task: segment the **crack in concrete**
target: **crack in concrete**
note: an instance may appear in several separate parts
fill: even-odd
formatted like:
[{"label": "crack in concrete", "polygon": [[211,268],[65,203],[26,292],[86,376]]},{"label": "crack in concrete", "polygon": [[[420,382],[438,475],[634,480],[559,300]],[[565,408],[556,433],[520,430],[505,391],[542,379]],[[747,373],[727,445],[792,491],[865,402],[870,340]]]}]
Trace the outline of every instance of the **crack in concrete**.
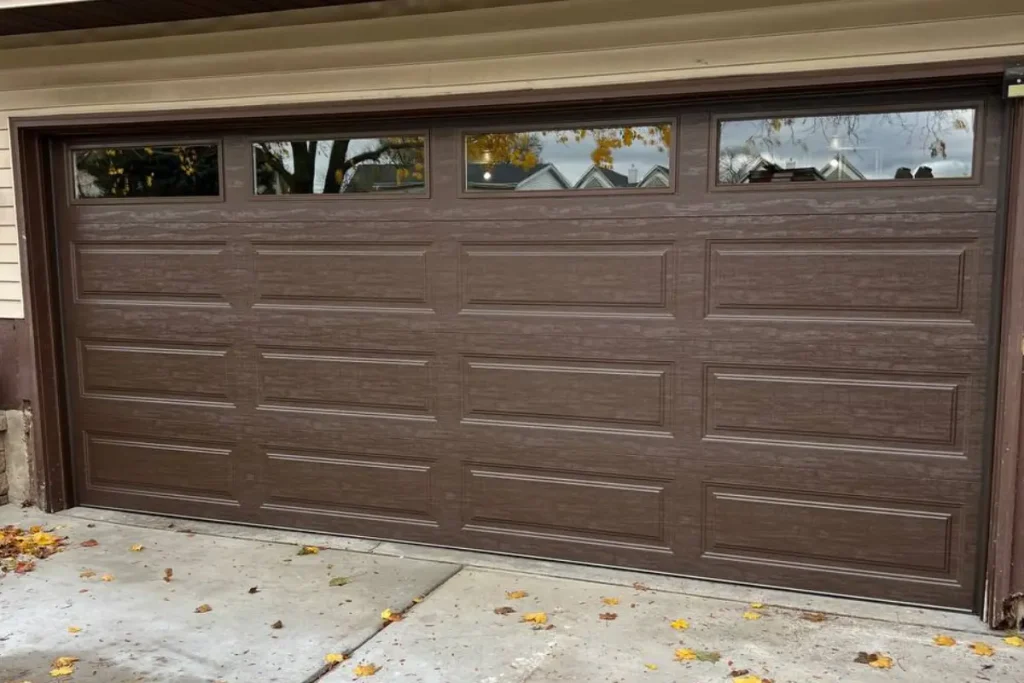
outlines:
[{"label": "crack in concrete", "polygon": [[[409,602],[402,610],[403,617],[413,611],[418,604],[422,604],[439,589],[463,571],[466,565],[457,565],[456,569],[421,595],[422,600]],[[361,641],[344,653],[348,659],[354,659],[357,652],[384,631],[389,624],[382,621],[377,629]],[[319,669],[298,683],[315,683],[319,681],[336,668],[337,665],[323,664]]]}]

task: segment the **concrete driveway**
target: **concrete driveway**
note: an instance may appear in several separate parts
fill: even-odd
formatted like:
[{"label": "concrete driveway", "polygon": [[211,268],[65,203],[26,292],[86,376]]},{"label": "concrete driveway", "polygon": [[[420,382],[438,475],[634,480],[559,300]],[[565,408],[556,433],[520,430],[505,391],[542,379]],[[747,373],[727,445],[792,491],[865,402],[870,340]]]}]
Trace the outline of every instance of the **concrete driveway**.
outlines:
[{"label": "concrete driveway", "polygon": [[[730,586],[655,575],[491,555],[92,510],[76,510],[53,516],[7,506],[0,509],[0,524],[43,525],[68,538],[66,550],[38,562],[34,571],[0,577],[0,682],[64,680],[73,683],[229,682],[334,683],[353,680],[426,682],[695,681],[802,683],[810,681],[1024,681],[1024,653],[968,615]],[[78,657],[71,676],[51,678],[52,661],[61,656]],[[891,657],[891,668],[876,668],[857,660],[860,652]],[[385,608],[406,613],[400,621],[386,622],[380,615]],[[332,653],[350,657],[332,668],[323,662]],[[947,635],[957,643],[943,648],[933,642],[937,635]],[[974,653],[972,642],[992,647],[991,657]],[[316,554],[298,555],[302,546],[318,546]]]}]

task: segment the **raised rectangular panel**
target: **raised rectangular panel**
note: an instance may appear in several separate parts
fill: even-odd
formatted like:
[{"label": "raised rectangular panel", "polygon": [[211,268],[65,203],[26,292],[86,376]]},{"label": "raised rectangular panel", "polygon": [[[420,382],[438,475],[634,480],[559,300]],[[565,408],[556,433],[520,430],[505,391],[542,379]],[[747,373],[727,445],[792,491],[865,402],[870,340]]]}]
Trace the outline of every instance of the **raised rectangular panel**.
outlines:
[{"label": "raised rectangular panel", "polygon": [[672,284],[672,245],[663,243],[591,242],[541,242],[537,243],[471,243],[462,245],[459,268],[461,308],[469,312],[508,309],[524,309],[539,313],[591,312],[613,314],[670,315]]},{"label": "raised rectangular panel", "polygon": [[594,431],[635,431],[664,434],[670,430],[671,364],[667,363],[516,357],[464,357],[462,365],[463,399],[463,422],[480,424],[539,425]]},{"label": "raised rectangular panel", "polygon": [[872,238],[853,240],[709,240],[706,291],[707,315],[843,318],[970,320],[970,311],[965,310],[964,298],[965,283],[970,274],[975,260],[967,257],[974,249],[971,243],[927,240],[897,240]]},{"label": "raised rectangular panel", "polygon": [[86,433],[82,434],[87,484],[90,488],[110,490],[131,494],[150,495],[235,505],[232,490],[233,469],[232,464],[233,446],[128,436]]},{"label": "raised rectangular panel", "polygon": [[270,447],[267,453],[267,480],[270,484],[270,495],[263,508],[313,511],[340,516],[379,521],[391,521],[435,525],[431,487],[431,460],[376,453],[310,451]]},{"label": "raised rectangular panel", "polygon": [[472,531],[552,538],[569,542],[663,550],[667,547],[664,488],[668,480],[643,479],[625,475],[586,474],[562,470],[466,463],[463,467],[463,528]]},{"label": "raised rectangular panel", "polygon": [[427,257],[430,243],[260,243],[255,246],[256,305],[362,308],[430,308],[430,290]]},{"label": "raised rectangular panel", "polygon": [[288,407],[312,410],[431,418],[434,408],[435,387],[432,369],[433,356],[425,354],[386,353],[362,350],[341,350],[261,348],[259,352],[259,402],[261,407]]},{"label": "raised rectangular panel", "polygon": [[229,305],[225,298],[223,276],[226,266],[224,243],[114,243],[80,242],[73,245],[71,265],[75,300],[83,302],[126,301],[141,301],[153,303],[200,305]]},{"label": "raised rectangular panel", "polygon": [[962,376],[829,369],[715,365],[705,366],[705,438],[815,446],[839,446],[877,450],[903,450],[964,457],[962,421],[967,417],[960,396],[965,393],[967,378]]},{"label": "raised rectangular panel", "polygon": [[229,393],[228,347],[124,341],[81,340],[77,343],[81,395],[88,398],[115,398],[167,402],[230,404]]},{"label": "raised rectangular panel", "polygon": [[788,564],[813,569],[823,567],[952,579],[955,573],[952,557],[959,540],[961,510],[953,505],[875,498],[870,495],[832,495],[807,491],[750,487],[727,483],[704,482],[703,553],[706,558]]}]

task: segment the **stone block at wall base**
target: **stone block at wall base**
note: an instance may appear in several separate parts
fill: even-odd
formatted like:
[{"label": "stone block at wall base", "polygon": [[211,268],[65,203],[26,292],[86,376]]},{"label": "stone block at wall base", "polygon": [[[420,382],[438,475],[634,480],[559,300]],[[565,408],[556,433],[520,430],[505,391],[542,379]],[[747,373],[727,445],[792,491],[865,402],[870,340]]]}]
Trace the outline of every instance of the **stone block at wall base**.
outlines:
[{"label": "stone block at wall base", "polygon": [[[31,409],[0,411],[0,419],[7,429],[0,431],[0,470],[0,484],[5,484],[7,502],[14,504],[35,504],[36,495],[34,465],[32,456]],[[0,503],[4,496],[4,486],[0,486]]]}]

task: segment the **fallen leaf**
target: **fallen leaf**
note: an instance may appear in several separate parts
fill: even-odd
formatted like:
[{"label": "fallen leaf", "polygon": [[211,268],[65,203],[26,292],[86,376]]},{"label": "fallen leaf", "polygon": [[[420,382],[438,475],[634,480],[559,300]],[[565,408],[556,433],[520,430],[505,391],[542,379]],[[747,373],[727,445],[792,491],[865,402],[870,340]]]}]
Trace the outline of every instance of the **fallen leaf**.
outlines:
[{"label": "fallen leaf", "polygon": [[347,585],[351,580],[347,577],[335,577],[330,579],[329,584],[330,587],[339,587]]},{"label": "fallen leaf", "polygon": [[335,665],[344,661],[349,657],[345,654],[337,653],[330,653],[324,656],[325,663]]},{"label": "fallen leaf", "polygon": [[976,655],[988,657],[993,656],[995,650],[990,646],[981,642],[975,642],[970,645],[969,649]]},{"label": "fallen leaf", "polygon": [[599,614],[599,619],[609,621],[617,619],[617,614],[612,612],[607,612]]},{"label": "fallen leaf", "polygon": [[60,677],[71,676],[74,672],[74,666],[65,666],[63,667],[56,667],[51,669],[49,673],[51,677]]},{"label": "fallen leaf", "polygon": [[729,675],[731,677],[736,678],[748,675],[750,673],[749,669],[741,669],[737,670],[730,670]]},{"label": "fallen leaf", "polygon": [[63,667],[72,666],[79,661],[79,657],[69,656],[61,656],[53,659],[52,666],[55,668]]},{"label": "fallen leaf", "polygon": [[423,602],[425,600],[425,596],[417,596],[412,599],[413,604],[418,604]]},{"label": "fallen leaf", "polygon": [[823,613],[819,612],[803,612],[800,617],[801,619],[812,622],[818,623],[823,622],[827,620],[827,616]]},{"label": "fallen leaf", "polygon": [[96,575],[94,571],[90,570],[85,570],[80,573],[80,578],[86,579],[94,577]]},{"label": "fallen leaf", "polygon": [[515,613],[515,609],[509,606],[503,606],[494,609],[494,613],[502,616],[510,614]]},{"label": "fallen leaf", "polygon": [[764,606],[764,604],[760,602],[753,602],[749,604],[752,609],[762,609]]},{"label": "fallen leaf", "polygon": [[1014,635],[1004,638],[1003,640],[1005,643],[1013,647],[1024,647],[1024,638],[1022,638],[1018,635]]},{"label": "fallen leaf", "polygon": [[140,544],[135,544],[130,547],[131,552],[140,552],[144,550],[144,546]]},{"label": "fallen leaf", "polygon": [[42,531],[42,527],[39,525],[34,525],[29,527],[29,532],[33,534],[38,533]]},{"label": "fallen leaf", "polygon": [[675,650],[674,657],[675,661],[691,661],[697,659],[697,655],[694,650],[686,648],[680,648]]},{"label": "fallen leaf", "polygon": [[248,593],[251,594],[255,594],[259,592],[259,590],[258,586],[253,586],[248,589]]},{"label": "fallen leaf", "polygon": [[619,604],[620,600],[614,597],[604,597],[600,600],[606,605],[611,606],[615,606]]},{"label": "fallen leaf", "polygon": [[875,653],[859,652],[857,656],[854,660],[855,663],[866,664],[874,668],[884,669],[888,669],[892,668],[894,662],[892,658],[883,654]]},{"label": "fallen leaf", "polygon": [[163,580],[166,582],[170,582],[173,577],[173,568],[165,568],[164,573]]},{"label": "fallen leaf", "polygon": [[648,591],[651,589],[646,585],[639,582],[634,582],[632,585],[633,588],[638,591]]},{"label": "fallen leaf", "polygon": [[115,580],[115,577],[111,574],[104,574],[101,578],[102,581],[107,582],[111,582]]},{"label": "fallen leaf", "polygon": [[654,671],[658,669],[658,665],[651,663],[645,663],[643,666],[649,670]]},{"label": "fallen leaf", "polygon": [[754,675],[743,675],[738,677],[734,677],[732,683],[763,683],[764,679],[758,676]]},{"label": "fallen leaf", "polygon": [[721,654],[716,651],[696,651],[696,660],[704,662],[717,663],[721,658]]},{"label": "fallen leaf", "polygon": [[381,668],[371,663],[362,663],[353,668],[353,674],[357,677],[369,677],[375,675]]},{"label": "fallen leaf", "polygon": [[271,624],[271,628],[274,629],[281,629],[283,628],[283,624],[281,620],[278,620]]},{"label": "fallen leaf", "polygon": [[14,572],[17,574],[24,574],[30,572],[34,570],[36,565],[34,561],[19,561],[15,563]]},{"label": "fallen leaf", "polygon": [[208,604],[204,603],[195,608],[194,613],[207,613],[212,611],[212,607]]},{"label": "fallen leaf", "polygon": [[95,547],[99,545],[98,541],[94,539],[89,539],[81,542],[80,545],[82,547]]},{"label": "fallen leaf", "polygon": [[957,641],[953,638],[947,635],[936,635],[933,639],[933,643],[938,646],[947,647],[955,646]]},{"label": "fallen leaf", "polygon": [[689,628],[689,624],[687,620],[680,618],[673,621],[669,624],[673,629],[681,631]]},{"label": "fallen leaf", "polygon": [[74,634],[76,634],[82,631],[82,627],[74,626],[72,625],[67,628],[68,632]]},{"label": "fallen leaf", "polygon": [[763,615],[759,613],[751,611],[747,611],[742,614],[743,619],[748,620],[756,620],[761,619]]},{"label": "fallen leaf", "polygon": [[382,611],[381,618],[383,621],[393,623],[402,620],[403,616],[401,612],[393,610],[389,608]]},{"label": "fallen leaf", "polygon": [[531,630],[537,631],[544,630],[550,630],[554,629],[554,624],[548,624],[546,625],[535,625],[531,627]]},{"label": "fallen leaf", "polygon": [[522,622],[531,622],[537,624],[543,624],[547,623],[547,616],[545,612],[534,612],[524,614],[521,619]]},{"label": "fallen leaf", "polygon": [[311,555],[319,554],[320,548],[317,546],[302,546],[296,554],[300,556]]},{"label": "fallen leaf", "polygon": [[506,599],[521,599],[527,597],[529,595],[526,591],[520,590],[513,591],[506,591]]}]

